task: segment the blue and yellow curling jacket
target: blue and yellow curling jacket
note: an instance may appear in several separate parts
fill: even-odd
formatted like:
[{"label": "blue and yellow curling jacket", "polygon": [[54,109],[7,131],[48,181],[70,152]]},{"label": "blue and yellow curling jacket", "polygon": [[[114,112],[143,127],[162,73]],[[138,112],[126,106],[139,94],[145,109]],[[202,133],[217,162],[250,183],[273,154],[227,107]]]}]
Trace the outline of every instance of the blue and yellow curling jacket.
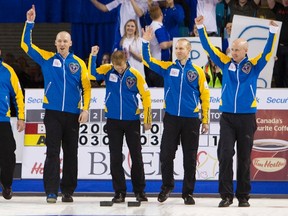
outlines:
[{"label": "blue and yellow curling jacket", "polygon": [[203,26],[198,26],[198,30],[200,39],[203,47],[210,57],[214,63],[220,67],[223,75],[222,80],[222,89],[220,105],[219,110],[223,112],[232,113],[256,113],[257,109],[256,93],[257,87],[257,80],[261,71],[265,66],[269,60],[273,52],[273,45],[276,39],[274,30],[270,26],[269,36],[263,52],[257,56],[249,60],[247,56],[239,63],[237,63],[230,57],[221,52],[213,46],[210,42],[206,32]]},{"label": "blue and yellow curling jacket", "polygon": [[174,62],[166,61],[161,61],[157,60],[150,55],[149,46],[149,42],[143,42],[142,45],[143,60],[145,65],[155,72],[160,75],[164,78],[164,99],[165,103],[164,105],[165,111],[174,116],[197,118],[199,117],[200,103],[201,101],[202,115],[202,123],[209,123],[210,92],[206,80],[204,72],[201,67],[197,66],[191,62],[191,58],[187,60],[186,65],[182,66],[178,60]]},{"label": "blue and yellow curling jacket", "polygon": [[13,68],[8,65],[0,60],[0,122],[10,122],[10,98],[13,98],[13,101],[16,106],[16,110],[17,118],[20,120],[24,120],[24,99],[23,95],[18,78]]},{"label": "blue and yellow curling jacket", "polygon": [[115,70],[112,64],[105,64],[101,66],[96,69],[96,56],[90,55],[88,67],[92,76],[92,79],[100,80],[104,80],[106,85],[105,108],[105,117],[113,119],[122,120],[138,120],[140,112],[137,95],[139,94],[141,98],[143,106],[143,111],[144,117],[143,122],[146,124],[150,124],[152,121],[151,108],[151,100],[150,91],[142,74],[134,68],[130,67],[129,63],[127,62],[128,66],[125,72],[121,75]]},{"label": "blue and yellow curling jacket", "polygon": [[[87,110],[89,109],[91,94],[91,86],[86,65],[83,60],[71,53],[64,59],[59,53],[49,52],[39,48],[33,44],[31,36],[34,23],[27,23],[26,21],[21,41],[21,47],[33,60],[41,66],[44,79],[44,91],[43,108],[51,110],[54,110],[78,114],[80,113],[80,109]],[[82,104],[82,95],[83,97],[84,104]]]}]

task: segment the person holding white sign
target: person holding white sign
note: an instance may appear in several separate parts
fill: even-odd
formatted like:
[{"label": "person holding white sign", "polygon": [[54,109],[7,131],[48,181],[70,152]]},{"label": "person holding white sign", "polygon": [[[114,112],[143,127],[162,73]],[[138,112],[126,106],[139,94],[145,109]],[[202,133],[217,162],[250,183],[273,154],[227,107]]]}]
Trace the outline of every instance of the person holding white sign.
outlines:
[{"label": "person holding white sign", "polygon": [[[193,196],[196,178],[195,179],[197,154],[199,145],[199,136],[200,126],[202,122],[201,133],[207,133],[209,128],[210,91],[202,68],[192,63],[189,56],[192,48],[190,41],[186,39],[179,39],[176,44],[175,48],[175,52],[177,59],[175,62],[158,60],[152,57],[150,51],[150,42],[153,37],[153,29],[150,27],[146,27],[146,32],[143,31],[142,56],[144,64],[160,75],[164,78],[164,83],[165,115],[163,121],[164,128],[162,138],[160,149],[160,156],[162,179],[161,191],[158,196],[158,202],[165,202],[174,188],[174,162],[176,151],[181,140],[184,162],[184,177],[182,191],[182,196],[185,205],[194,205],[195,203]],[[199,119],[200,104],[202,109],[202,120]]]},{"label": "person holding white sign", "polygon": [[257,84],[257,79],[260,73],[269,60],[273,52],[273,45],[276,39],[275,35],[278,30],[277,24],[271,20],[270,25],[269,34],[264,51],[254,58],[248,59],[247,53],[248,51],[248,42],[243,38],[239,38],[233,41],[231,48],[231,58],[214,47],[210,42],[203,24],[204,20],[204,16],[200,16],[195,19],[198,30],[200,39],[203,47],[215,64],[219,66],[222,71],[222,94],[219,108],[222,113],[220,120],[220,138],[217,151],[219,163],[219,192],[222,199],[218,207],[229,207],[233,202],[234,193],[233,190],[233,157],[235,153],[234,147],[236,141],[237,145],[237,186],[235,195],[239,202],[239,207],[249,207],[250,205],[248,201],[250,197],[249,194],[251,190],[250,175],[251,153],[254,134],[257,128],[256,122],[257,100],[256,96]]},{"label": "person holding white sign", "polygon": [[112,64],[104,64],[97,68],[96,67],[96,57],[99,50],[99,46],[93,46],[91,49],[91,53],[89,59],[89,68],[91,75],[95,77],[98,80],[105,80],[106,85],[105,108],[105,116],[107,119],[106,127],[109,141],[110,159],[110,167],[113,185],[115,194],[112,200],[113,203],[121,203],[125,201],[127,187],[126,187],[124,170],[122,165],[123,163],[123,157],[122,152],[124,135],[130,154],[132,163],[131,170],[131,179],[135,196],[137,201],[149,201],[144,190],[146,185],[145,180],[144,168],[141,150],[142,150],[140,139],[140,112],[138,98],[140,95],[143,107],[144,125],[144,130],[148,130],[152,128],[151,100],[150,91],[143,75],[137,70],[129,65],[127,61],[127,54],[123,51],[116,51],[112,53],[111,58]]},{"label": "person holding white sign", "polygon": [[[44,123],[46,131],[46,139],[45,143],[47,147],[43,178],[45,191],[47,196],[45,200],[49,203],[56,203],[58,194],[59,185],[62,193],[62,202],[73,202],[72,196],[77,186],[78,162],[78,151],[79,123],[85,123],[88,119],[88,111],[90,103],[91,93],[91,87],[87,69],[84,61],[69,51],[72,45],[71,36],[68,32],[64,31],[59,32],[56,37],[55,44],[57,51],[56,53],[43,50],[39,48],[32,43],[32,31],[36,15],[35,5],[32,5],[32,9],[28,10],[26,15],[27,19],[24,28],[21,41],[21,47],[31,58],[41,66],[44,79],[44,92],[43,107],[45,111]],[[59,157],[61,146],[63,150],[63,160],[62,179],[60,183],[60,159]]]},{"label": "person holding white sign", "polygon": [[[1,150],[0,153],[0,182],[2,190],[2,196],[9,201],[12,197],[12,186],[14,170],[16,162],[16,157],[15,152],[16,148],[16,144],[11,126],[10,119],[11,108],[10,107],[10,99],[11,97],[15,105],[17,118],[17,128],[18,132],[24,131],[25,125],[24,102],[24,98],[18,78],[13,68],[4,62],[0,58],[0,84],[1,88],[0,97],[0,138],[1,136],[0,145]],[[1,49],[0,54],[1,56]]]}]

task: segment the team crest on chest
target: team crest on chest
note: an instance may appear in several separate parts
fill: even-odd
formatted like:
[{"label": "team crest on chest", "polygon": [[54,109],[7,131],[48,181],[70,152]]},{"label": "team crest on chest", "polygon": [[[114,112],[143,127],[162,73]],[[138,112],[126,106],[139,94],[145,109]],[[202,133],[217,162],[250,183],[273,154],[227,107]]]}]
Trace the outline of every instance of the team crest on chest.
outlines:
[{"label": "team crest on chest", "polygon": [[193,82],[198,76],[196,71],[191,71],[190,69],[187,73],[187,77],[189,82]]},{"label": "team crest on chest", "polygon": [[70,71],[73,75],[74,74],[78,71],[80,67],[78,63],[70,63],[69,66]]},{"label": "team crest on chest", "polygon": [[251,62],[248,62],[244,64],[242,68],[242,71],[247,74],[249,74],[251,70],[252,66]]},{"label": "team crest on chest", "polygon": [[136,82],[136,78],[134,77],[127,77],[126,82],[126,84],[129,89],[133,87],[134,86]]}]

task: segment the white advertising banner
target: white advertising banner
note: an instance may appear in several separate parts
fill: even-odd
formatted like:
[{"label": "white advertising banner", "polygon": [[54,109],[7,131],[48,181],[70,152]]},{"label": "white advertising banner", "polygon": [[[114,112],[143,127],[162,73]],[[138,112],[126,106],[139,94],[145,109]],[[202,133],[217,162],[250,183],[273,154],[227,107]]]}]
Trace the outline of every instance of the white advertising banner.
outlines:
[{"label": "white advertising banner", "polygon": [[[80,126],[79,143],[79,152],[78,175],[79,179],[111,179],[110,171],[109,158],[108,138],[103,129],[106,121],[104,115],[103,104],[104,106],[105,89],[93,89],[90,110],[90,117],[89,122]],[[26,178],[33,179],[42,178],[46,150],[45,143],[45,128],[43,123],[44,111],[42,108],[42,102],[39,98],[43,96],[43,90],[37,89],[27,89],[25,98],[26,104],[26,125],[23,154],[22,159],[22,178]],[[220,89],[211,89],[210,103],[211,107],[210,118],[211,120],[209,133],[200,136],[199,150],[198,153],[196,178],[199,180],[218,180],[217,146],[219,139],[219,121],[221,114],[218,109],[220,100]],[[151,89],[153,120],[153,125],[150,131],[141,130],[141,140],[145,174],[147,180],[161,179],[161,173],[159,159],[161,138],[163,129],[162,121],[163,115],[163,88]],[[288,90],[280,89],[258,89],[257,99],[259,111],[264,110],[281,110],[288,115]],[[182,150],[179,146],[174,164],[175,168],[175,179],[183,179],[183,167]],[[129,180],[131,163],[129,152],[124,139],[123,157],[123,165],[126,176]],[[259,120],[260,127],[261,132],[265,127],[263,122]],[[277,128],[281,128],[285,131],[285,125],[277,125]],[[274,133],[273,138],[278,137],[277,133]],[[288,131],[288,122],[286,128],[285,135]],[[288,138],[282,137],[281,139],[288,141]],[[234,171],[236,166],[234,162]],[[287,124],[282,120],[283,124]]]}]

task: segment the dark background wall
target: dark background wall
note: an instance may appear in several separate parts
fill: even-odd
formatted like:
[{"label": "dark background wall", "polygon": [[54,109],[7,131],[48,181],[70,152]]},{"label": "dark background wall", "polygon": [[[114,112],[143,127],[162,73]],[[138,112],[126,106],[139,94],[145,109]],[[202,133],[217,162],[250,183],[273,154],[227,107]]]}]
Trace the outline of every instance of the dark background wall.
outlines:
[{"label": "dark background wall", "polygon": [[[34,4],[36,8],[36,13],[35,28],[33,32],[33,40],[35,44],[42,48],[40,45],[44,45],[52,51],[54,50],[54,46],[50,47],[49,43],[54,45],[55,37],[58,31],[65,30],[71,33],[73,44],[72,49],[74,53],[83,59],[87,58],[90,52],[91,46],[98,44],[100,47],[99,57],[105,52],[111,52],[114,38],[114,28],[118,11],[118,8],[108,13],[104,13],[95,8],[89,0],[8,0],[0,0],[0,24],[1,36],[0,49],[4,48],[2,55],[6,52],[15,52],[17,58],[21,52],[18,51],[18,47],[14,45],[19,39],[19,48],[20,46],[20,40],[24,23],[26,20],[26,12],[30,9],[32,4]],[[15,49],[10,50],[6,50],[7,46],[3,45],[12,42]],[[104,0],[100,2],[106,3],[111,0]],[[37,44],[36,42],[41,41],[44,43]],[[47,23],[53,24],[55,25],[46,25]],[[45,34],[49,35],[46,38]]]}]

